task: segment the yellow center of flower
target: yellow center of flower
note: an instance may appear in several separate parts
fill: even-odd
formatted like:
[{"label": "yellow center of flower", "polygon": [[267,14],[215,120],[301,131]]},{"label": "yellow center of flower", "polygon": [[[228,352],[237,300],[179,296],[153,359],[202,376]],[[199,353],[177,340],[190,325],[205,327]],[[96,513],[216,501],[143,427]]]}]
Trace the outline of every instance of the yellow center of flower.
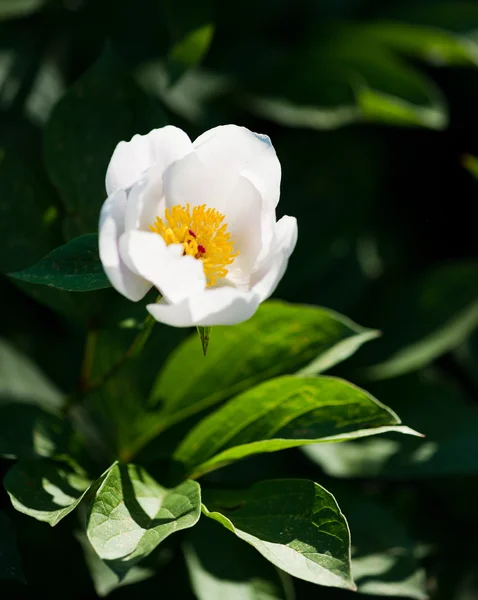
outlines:
[{"label": "yellow center of flower", "polygon": [[206,205],[196,206],[191,211],[190,204],[185,206],[177,205],[165,210],[164,218],[157,217],[155,222],[150,226],[150,231],[160,234],[167,244],[182,244],[184,251],[184,255],[189,255],[202,260],[208,287],[214,286],[218,279],[225,277],[228,272],[227,266],[231,264],[240,252],[233,252],[233,245],[223,215],[215,209],[206,207]]}]

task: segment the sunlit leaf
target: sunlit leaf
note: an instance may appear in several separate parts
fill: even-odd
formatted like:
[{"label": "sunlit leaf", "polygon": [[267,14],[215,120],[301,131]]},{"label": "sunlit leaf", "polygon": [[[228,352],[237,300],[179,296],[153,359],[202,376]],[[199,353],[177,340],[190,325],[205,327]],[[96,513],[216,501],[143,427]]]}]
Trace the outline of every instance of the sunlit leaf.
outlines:
[{"label": "sunlit leaf", "polygon": [[232,399],[224,406],[202,420],[190,432],[180,445],[174,455],[175,460],[182,464],[187,472],[198,476],[250,455],[280,450],[319,442],[342,441],[395,430],[411,434],[417,433],[400,425],[401,421],[393,412],[364,391],[342,380],[328,377],[308,378],[284,376],[262,384]]},{"label": "sunlit leaf", "polygon": [[332,495],[316,483],[301,479],[265,480],[246,490],[206,491],[204,499],[204,511],[207,516],[214,519],[260,552],[270,562],[293,576],[322,585],[351,589],[355,589],[350,570],[350,540],[348,526]]},{"label": "sunlit leaf", "polygon": [[435,477],[476,474],[478,467],[474,458],[478,449],[478,412],[459,388],[445,379],[424,373],[409,375],[377,383],[371,388],[410,425],[423,433],[426,438],[420,439],[389,433],[380,438],[351,441],[346,444],[310,446],[303,451],[327,473],[336,477],[351,477],[358,478],[381,477],[386,479]]},{"label": "sunlit leaf", "polygon": [[196,523],[200,515],[200,488],[196,482],[187,481],[172,489],[167,489],[161,486],[142,468],[131,464],[126,466],[116,464],[109,471],[99,489],[91,505],[87,527],[88,539],[100,558],[108,561],[108,565],[118,574],[124,574],[135,564],[154,550],[159,543],[174,532],[191,527]]},{"label": "sunlit leaf", "polygon": [[53,526],[75,509],[87,493],[92,482],[74,472],[53,462],[41,461],[20,461],[9,470],[3,482],[15,509],[40,521],[44,521]]},{"label": "sunlit leaf", "polygon": [[284,373],[317,374],[347,358],[365,342],[377,336],[377,332],[363,328],[337,313],[317,307],[286,304],[278,301],[271,301],[261,306],[252,319],[233,327],[214,327],[214,341],[208,351],[207,360],[198,355],[197,337],[192,336],[175,351],[160,374],[152,394],[155,402],[163,403],[163,418],[174,420],[187,416],[213,405],[259,382]]}]

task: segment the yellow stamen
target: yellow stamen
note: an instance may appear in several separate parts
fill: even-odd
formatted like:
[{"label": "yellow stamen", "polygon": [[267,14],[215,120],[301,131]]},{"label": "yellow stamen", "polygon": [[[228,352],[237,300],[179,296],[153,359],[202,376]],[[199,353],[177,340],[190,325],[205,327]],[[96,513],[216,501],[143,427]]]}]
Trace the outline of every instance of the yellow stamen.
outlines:
[{"label": "yellow stamen", "polygon": [[214,286],[218,279],[225,277],[228,272],[227,266],[233,263],[239,252],[233,252],[233,243],[230,238],[230,234],[227,230],[227,224],[223,223],[225,216],[215,209],[208,208],[204,205],[193,207],[192,212],[189,203],[185,206],[177,205],[165,210],[164,218],[157,217],[155,222],[150,226],[150,230],[162,236],[167,245],[174,244],[183,244],[184,254],[196,257],[203,262],[208,287]]}]

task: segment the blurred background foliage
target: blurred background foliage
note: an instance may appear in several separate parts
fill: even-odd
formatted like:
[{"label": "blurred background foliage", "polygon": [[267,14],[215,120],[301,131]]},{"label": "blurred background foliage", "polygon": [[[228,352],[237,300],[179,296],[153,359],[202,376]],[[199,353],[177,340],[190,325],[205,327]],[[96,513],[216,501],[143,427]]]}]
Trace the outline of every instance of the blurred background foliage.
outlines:
[{"label": "blurred background foliage", "polygon": [[[271,136],[282,164],[283,178],[280,213],[298,216],[300,240],[276,296],[285,300],[331,307],[384,334],[333,371],[364,387],[398,412],[405,423],[427,434],[426,441],[392,435],[255,457],[210,476],[215,481],[253,482],[261,477],[304,476],[323,484],[334,493],[351,526],[354,570],[360,593],[389,598],[468,600],[478,598],[477,554],[478,450],[478,273],[476,225],[478,130],[478,3],[469,1],[405,0],[244,0],[238,3],[203,0],[0,0],[0,270],[4,274],[26,268],[67,239],[96,229],[107,164],[117,142],[171,122],[183,128],[193,137],[213,126],[232,122]],[[93,598],[110,593],[117,599],[158,593],[165,598],[293,598],[290,584],[255,552],[229,538],[227,561],[215,540],[225,534],[213,523],[204,524],[209,545],[195,531],[182,554],[180,536],[169,540],[118,587],[117,579],[87,546],[75,515],[54,529],[14,512],[3,489],[0,493],[0,587],[2,598]],[[77,295],[1,276],[0,415],[14,416],[16,402],[56,408],[80,381],[86,332],[94,330],[97,348],[93,372],[102,373],[123,353],[144,316],[144,302],[134,306],[110,289]],[[74,415],[98,456],[128,444],[133,421],[167,355],[189,332],[157,325],[141,364],[141,377],[135,377],[135,365],[87,400],[86,409]],[[349,600],[354,593],[318,587],[299,580],[293,582],[297,599]],[[32,435],[24,421],[10,435]],[[11,463],[7,458],[0,463],[3,475]]]}]

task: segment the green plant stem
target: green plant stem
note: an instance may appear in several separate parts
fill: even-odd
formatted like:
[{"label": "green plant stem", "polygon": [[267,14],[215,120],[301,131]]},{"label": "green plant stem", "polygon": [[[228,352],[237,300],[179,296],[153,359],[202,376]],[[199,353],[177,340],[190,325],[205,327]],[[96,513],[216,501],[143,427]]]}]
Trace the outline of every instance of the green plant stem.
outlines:
[{"label": "green plant stem", "polygon": [[102,386],[112,377],[117,373],[126,362],[140,353],[144,347],[151,333],[155,323],[154,318],[150,315],[148,315],[143,323],[142,327],[128,349],[112,367],[107,372],[93,380],[85,389],[86,392],[90,392]]},{"label": "green plant stem", "polygon": [[108,371],[100,376],[90,381],[89,377],[92,369],[97,338],[97,331],[89,331],[85,346],[85,351],[80,379],[80,384],[78,389],[66,398],[63,410],[66,413],[75,405],[79,403],[85,394],[89,393],[101,387],[112,377],[119,371],[126,362],[140,353],[144,347],[151,333],[155,323],[154,318],[148,314],[139,332],[128,349]]},{"label": "green plant stem", "polygon": [[80,378],[80,391],[88,388],[93,364],[94,356],[98,335],[96,330],[88,330],[87,336],[85,344],[85,348]]}]

